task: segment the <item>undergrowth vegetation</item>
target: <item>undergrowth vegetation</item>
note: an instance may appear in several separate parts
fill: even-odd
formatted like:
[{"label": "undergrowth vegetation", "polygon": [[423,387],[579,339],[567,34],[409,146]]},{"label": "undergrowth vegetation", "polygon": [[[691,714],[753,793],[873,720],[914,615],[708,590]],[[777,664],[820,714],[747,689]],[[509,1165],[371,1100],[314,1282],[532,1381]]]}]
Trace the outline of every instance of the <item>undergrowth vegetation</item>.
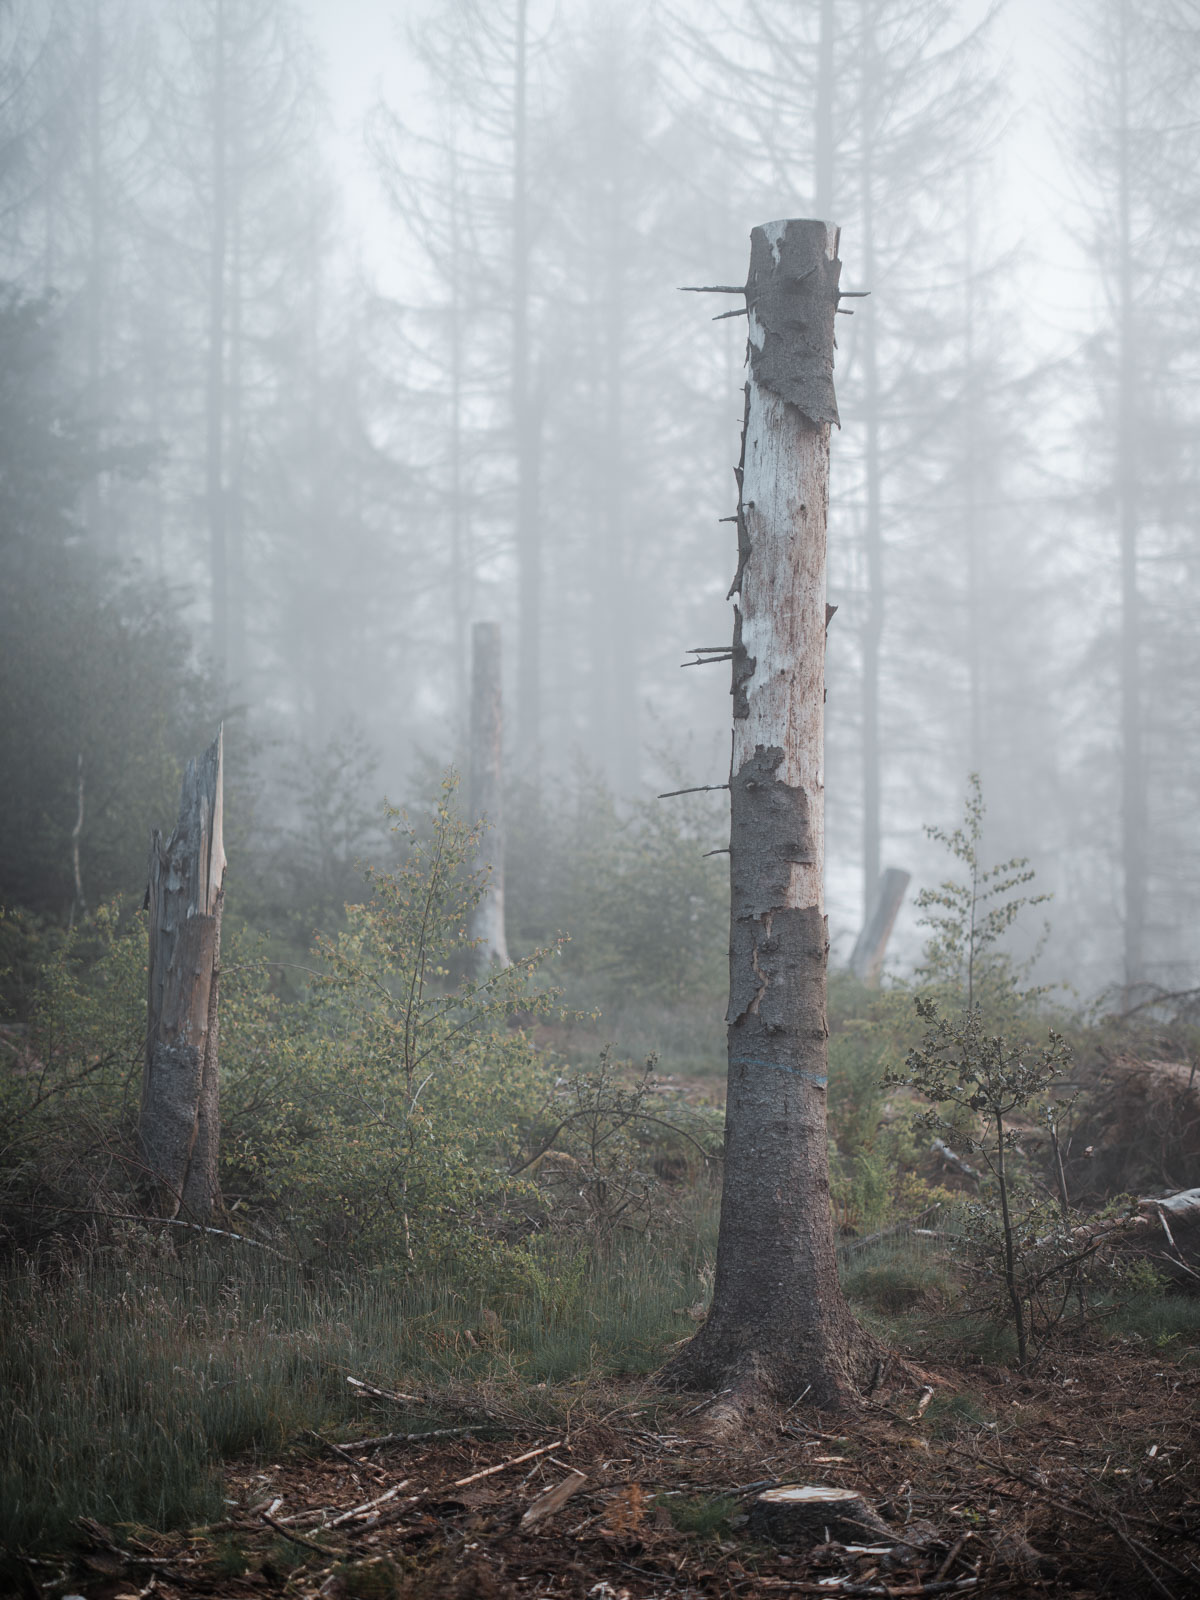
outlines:
[{"label": "undergrowth vegetation", "polygon": [[[663,1347],[689,1325],[680,1315],[699,1296],[714,1240],[715,1212],[708,1200],[670,1240],[636,1239],[613,1250],[588,1250],[567,1239],[507,1258],[490,1276],[416,1275],[394,1270],[313,1274],[248,1247],[190,1243],[181,1252],[128,1245],[50,1275],[36,1262],[5,1275],[0,1377],[6,1415],[0,1435],[0,1544],[26,1549],[49,1548],[68,1540],[79,1515],[158,1528],[214,1521],[221,1517],[221,1462],[248,1454],[265,1461],[325,1430],[390,1431],[439,1426],[442,1406],[467,1411],[486,1434],[490,1396],[520,1410],[561,1402],[553,1387],[587,1376],[644,1373],[659,1363]],[[378,1430],[361,1427],[373,1404],[346,1383],[351,1376],[383,1388],[429,1396],[427,1404],[387,1405]]]},{"label": "undergrowth vegetation", "polygon": [[[710,1053],[720,1031],[726,913],[723,870],[708,859],[708,812],[620,814],[599,796],[544,824],[543,878],[517,895],[515,963],[482,979],[465,977],[476,839],[449,782],[414,820],[393,812],[380,865],[306,952],[288,951],[231,918],[222,959],[222,1231],[202,1235],[183,1219],[146,1220],[135,1125],[142,1064],[146,933],[141,911],[117,901],[57,932],[13,911],[0,922],[10,1013],[0,1037],[0,1247],[3,1541],[27,1551],[65,1540],[76,1517],[168,1527],[219,1519],[222,1460],[273,1455],[363,1420],[364,1400],[347,1377],[422,1399],[390,1405],[379,1432],[466,1416],[483,1429],[500,1410],[560,1417],[583,1382],[652,1371],[705,1314],[715,1248],[722,1124]],[[843,973],[831,977],[829,1115],[832,1193],[844,1288],[861,1317],[893,1348],[965,1362],[1032,1365],[1055,1340],[1134,1341],[1182,1364],[1200,1351],[1200,1300],[1180,1293],[1155,1253],[1130,1249],[1135,1202],[1086,1165],[1115,1103],[1137,1167],[1106,1154],[1102,1170],[1178,1187],[1200,1182],[1200,1146],[1187,1130],[1197,1045],[1189,1024],[1153,1016],[1122,1024],[1071,1018],[1007,959],[1003,934],[1031,898],[1021,862],[986,869],[980,855],[983,802],[974,790],[962,828],[942,835],[960,874],[921,896],[932,927],[924,965],[909,982],[869,991]],[[672,1039],[671,1072],[601,1045],[610,1010],[650,1047]],[[668,1505],[675,1524],[719,1535],[729,1508],[720,1500]],[[967,1394],[930,1413],[933,1432],[991,1423]],[[1157,1087],[1135,1096],[1148,1057]]]}]

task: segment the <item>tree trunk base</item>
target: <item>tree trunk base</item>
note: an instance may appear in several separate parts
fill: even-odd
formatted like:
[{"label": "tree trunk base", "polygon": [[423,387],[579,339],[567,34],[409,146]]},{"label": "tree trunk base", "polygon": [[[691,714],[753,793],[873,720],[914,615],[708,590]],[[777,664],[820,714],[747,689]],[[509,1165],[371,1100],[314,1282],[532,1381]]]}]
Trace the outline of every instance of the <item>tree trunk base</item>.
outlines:
[{"label": "tree trunk base", "polygon": [[815,1408],[838,1410],[857,1409],[877,1384],[880,1371],[892,1362],[892,1355],[856,1322],[848,1307],[842,1306],[832,1328],[808,1331],[808,1338],[797,1328],[768,1342],[758,1330],[753,1351],[744,1348],[745,1328],[738,1323],[722,1328],[722,1319],[714,1315],[659,1373],[658,1383],[673,1390],[720,1391],[721,1398],[706,1412],[706,1430],[728,1434],[753,1423],[758,1412],[770,1414],[803,1402]]}]

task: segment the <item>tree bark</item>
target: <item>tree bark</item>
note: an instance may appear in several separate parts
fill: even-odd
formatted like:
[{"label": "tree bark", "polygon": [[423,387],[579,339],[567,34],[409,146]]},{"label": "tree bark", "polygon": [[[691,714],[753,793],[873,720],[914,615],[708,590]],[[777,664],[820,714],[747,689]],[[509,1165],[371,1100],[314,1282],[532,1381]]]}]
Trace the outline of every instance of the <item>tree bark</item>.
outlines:
[{"label": "tree bark", "polygon": [[753,1534],[778,1543],[810,1546],[831,1539],[851,1544],[883,1539],[891,1542],[897,1537],[860,1493],[850,1489],[823,1485],[788,1485],[760,1494],[750,1507],[749,1526]]},{"label": "tree bark", "polygon": [[830,424],[837,420],[832,374],[834,316],[839,295],[838,229],[821,221],[787,221],[754,229],[747,287],[750,342],[737,523],[739,545],[733,651],[733,751],[731,767],[731,917],[725,1175],[713,1301],[706,1324],[667,1370],[668,1381],[733,1391],[725,1412],[739,1415],[761,1399],[837,1404],[851,1397],[872,1349],[847,1308],[838,1283],[829,1193],[826,1124],[827,1041],[826,998],[827,927],[823,907],[825,560]]},{"label": "tree bark", "polygon": [[182,785],[178,823],[165,847],[158,829],[152,835],[147,896],[149,915],[148,1023],[139,1130],[146,1168],[160,1192],[155,1213],[204,1219],[219,1208],[218,1161],[218,981],[225,858],[223,847],[223,735],[221,731],[204,756],[188,763]]},{"label": "tree bark", "polygon": [[486,822],[486,830],[481,833],[475,864],[476,870],[489,872],[486,887],[471,913],[468,934],[475,943],[473,967],[480,976],[509,964],[505,930],[504,889],[503,734],[501,629],[497,622],[477,622],[472,631],[472,695],[471,702],[469,812],[472,823]]}]

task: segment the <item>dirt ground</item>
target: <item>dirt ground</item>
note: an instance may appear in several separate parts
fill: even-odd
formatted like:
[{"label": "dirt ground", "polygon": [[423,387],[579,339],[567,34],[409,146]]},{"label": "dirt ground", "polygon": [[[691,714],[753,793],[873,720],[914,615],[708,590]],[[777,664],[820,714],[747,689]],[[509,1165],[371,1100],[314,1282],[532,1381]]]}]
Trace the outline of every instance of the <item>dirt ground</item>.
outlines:
[{"label": "dirt ground", "polygon": [[[89,1523],[81,1532],[88,1550],[72,1567],[70,1592],[94,1600],[260,1595],[467,1600],[534,1596],[629,1600],[840,1594],[894,1596],[933,1594],[1200,1597],[1200,1471],[1196,1459],[1198,1369],[1168,1364],[1153,1352],[1127,1350],[1060,1357],[1029,1379],[1001,1367],[911,1372],[859,1414],[819,1414],[802,1405],[759,1419],[733,1442],[707,1435],[705,1400],[664,1394],[642,1383],[557,1391],[546,1399],[560,1426],[539,1425],[479,1396],[457,1433],[335,1446],[314,1437],[274,1464],[229,1464],[227,1522],[159,1539]],[[892,1531],[865,1534],[858,1548],[828,1541],[785,1547],[754,1535],[746,1515],[761,1489],[784,1481],[858,1489]],[[31,1569],[31,1593],[47,1594],[51,1572]],[[372,1437],[385,1433],[389,1406],[381,1400]],[[562,1503],[537,1503],[557,1487]]]}]

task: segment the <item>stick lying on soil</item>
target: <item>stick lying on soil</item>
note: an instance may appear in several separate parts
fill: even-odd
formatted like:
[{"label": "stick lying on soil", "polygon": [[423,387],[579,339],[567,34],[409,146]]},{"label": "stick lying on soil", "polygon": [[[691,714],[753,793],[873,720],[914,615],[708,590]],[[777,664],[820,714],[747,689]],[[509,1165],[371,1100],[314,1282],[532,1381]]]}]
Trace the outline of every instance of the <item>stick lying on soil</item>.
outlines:
[{"label": "stick lying on soil", "polygon": [[281,1535],[290,1541],[324,1556],[335,1559],[340,1558],[345,1552],[331,1549],[305,1537],[280,1523],[267,1513],[263,1511],[262,1520]]},{"label": "stick lying on soil", "polygon": [[369,1384],[352,1376],[347,1376],[346,1381],[350,1386],[374,1397],[380,1398],[394,1402],[404,1404],[411,1403],[424,1404],[423,1397],[382,1389]]},{"label": "stick lying on soil", "polygon": [[541,1447],[536,1448],[491,1467],[454,1481],[452,1488],[462,1488],[488,1477],[498,1474],[510,1468],[524,1463],[557,1448],[562,1447],[563,1441],[559,1439]]},{"label": "stick lying on soil", "polygon": [[465,1435],[473,1433],[482,1425],[494,1430],[492,1423],[471,1425],[404,1433],[395,1433],[337,1444],[322,1438],[321,1442],[335,1452],[345,1455],[349,1452],[375,1448],[393,1444],[418,1442],[430,1439]]},{"label": "stick lying on soil", "polygon": [[334,1528],[365,1514],[392,1499],[404,1488],[408,1485],[409,1479],[404,1479],[376,1498],[344,1512],[325,1525],[329,1528]]}]

